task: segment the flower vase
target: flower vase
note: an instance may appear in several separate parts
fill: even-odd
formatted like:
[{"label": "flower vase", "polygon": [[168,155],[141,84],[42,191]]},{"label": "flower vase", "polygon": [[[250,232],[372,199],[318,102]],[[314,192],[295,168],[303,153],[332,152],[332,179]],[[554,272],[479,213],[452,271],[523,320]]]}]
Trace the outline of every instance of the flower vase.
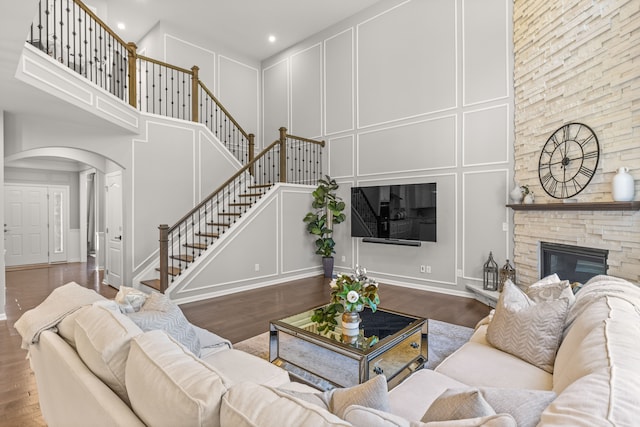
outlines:
[{"label": "flower vase", "polygon": [[345,311],[342,315],[342,338],[345,343],[354,343],[358,340],[361,319],[358,312],[351,312]]}]

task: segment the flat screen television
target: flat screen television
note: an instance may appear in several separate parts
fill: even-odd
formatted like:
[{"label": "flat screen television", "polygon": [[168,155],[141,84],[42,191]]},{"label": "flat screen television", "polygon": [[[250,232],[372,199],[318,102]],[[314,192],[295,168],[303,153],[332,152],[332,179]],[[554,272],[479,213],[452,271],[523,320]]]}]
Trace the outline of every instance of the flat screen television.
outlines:
[{"label": "flat screen television", "polygon": [[383,243],[422,242],[436,242],[437,236],[436,212],[437,208],[437,188],[436,183],[422,183],[420,184],[410,184],[352,187],[351,192],[351,237],[364,237],[363,241]]}]

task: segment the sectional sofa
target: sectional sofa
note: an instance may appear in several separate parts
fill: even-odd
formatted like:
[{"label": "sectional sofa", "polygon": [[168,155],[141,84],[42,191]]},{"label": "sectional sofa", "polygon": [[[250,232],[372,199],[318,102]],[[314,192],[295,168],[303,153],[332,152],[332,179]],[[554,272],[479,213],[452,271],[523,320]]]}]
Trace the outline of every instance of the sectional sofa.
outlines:
[{"label": "sectional sofa", "polygon": [[89,290],[70,283],[51,295],[52,300],[25,314],[15,325],[23,338],[35,374],[43,416],[49,426],[236,426],[529,426],[614,426],[637,425],[640,393],[640,289],[625,280],[600,275],[584,285],[574,297],[568,284],[552,276],[523,290],[512,284],[506,285],[493,315],[481,322],[470,340],[433,370],[420,369],[388,393],[383,376],[356,387],[321,393],[306,385],[290,381],[287,372],[255,356],[233,349],[227,341],[208,331],[190,325],[172,303],[157,295],[143,304],[139,318]]}]

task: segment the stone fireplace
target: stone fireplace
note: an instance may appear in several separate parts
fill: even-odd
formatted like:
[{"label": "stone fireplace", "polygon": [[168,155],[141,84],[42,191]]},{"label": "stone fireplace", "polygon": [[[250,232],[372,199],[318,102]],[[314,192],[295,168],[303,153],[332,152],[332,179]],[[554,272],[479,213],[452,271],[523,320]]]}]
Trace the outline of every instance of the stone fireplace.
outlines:
[{"label": "stone fireplace", "polygon": [[562,280],[568,280],[573,283],[574,282],[586,283],[591,278],[597,275],[606,274],[608,269],[607,261],[609,250],[545,242],[540,242],[540,276],[543,277],[556,273]]}]

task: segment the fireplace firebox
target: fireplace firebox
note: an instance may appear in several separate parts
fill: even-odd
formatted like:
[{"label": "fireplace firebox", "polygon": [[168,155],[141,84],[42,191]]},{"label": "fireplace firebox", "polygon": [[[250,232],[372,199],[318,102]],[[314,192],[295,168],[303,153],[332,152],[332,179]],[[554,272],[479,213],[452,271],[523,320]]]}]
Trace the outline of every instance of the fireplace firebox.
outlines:
[{"label": "fireplace firebox", "polygon": [[544,242],[540,242],[540,278],[545,277],[551,274],[555,273],[563,280],[568,280],[574,282],[584,283],[594,276],[607,273],[608,265],[607,266],[608,250],[554,243]]}]

